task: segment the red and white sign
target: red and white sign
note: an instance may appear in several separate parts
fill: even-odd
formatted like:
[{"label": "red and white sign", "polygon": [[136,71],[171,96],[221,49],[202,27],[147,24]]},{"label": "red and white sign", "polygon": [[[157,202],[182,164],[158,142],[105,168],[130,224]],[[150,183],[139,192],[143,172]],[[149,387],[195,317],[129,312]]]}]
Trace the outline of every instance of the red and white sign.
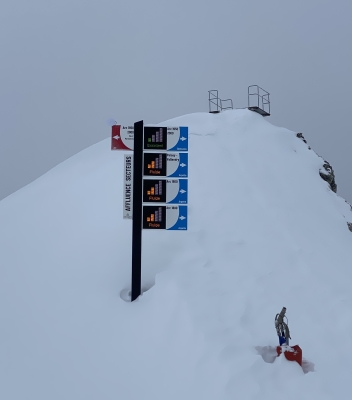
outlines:
[{"label": "red and white sign", "polygon": [[133,150],[134,146],[134,126],[129,126],[113,125],[112,127],[112,131],[111,150]]}]

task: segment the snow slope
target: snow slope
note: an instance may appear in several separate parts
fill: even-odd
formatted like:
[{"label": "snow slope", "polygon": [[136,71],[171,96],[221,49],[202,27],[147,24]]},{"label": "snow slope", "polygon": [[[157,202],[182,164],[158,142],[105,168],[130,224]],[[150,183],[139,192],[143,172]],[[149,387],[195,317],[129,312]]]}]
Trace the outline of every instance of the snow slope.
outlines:
[{"label": "snow slope", "polygon": [[[246,110],[234,110],[215,115],[204,113],[186,115],[160,124],[189,126],[190,135],[189,168],[189,230],[185,232],[143,231],[143,287],[146,291],[134,304],[123,301],[119,295],[130,286],[131,252],[131,221],[122,219],[123,152],[110,152],[110,140],[102,141],[69,159],[29,185],[0,202],[0,398],[8,400],[92,400],[100,399],[203,400],[350,399],[352,368],[349,344],[352,327],[352,301],[351,286],[352,235],[345,221],[352,221],[350,206],[333,192],[318,174],[324,161],[292,132],[272,125],[259,115]],[[293,344],[299,344],[313,371],[306,373],[295,363],[291,363],[281,357],[269,364],[270,350],[278,342],[274,325],[274,315],[286,305]]]}]

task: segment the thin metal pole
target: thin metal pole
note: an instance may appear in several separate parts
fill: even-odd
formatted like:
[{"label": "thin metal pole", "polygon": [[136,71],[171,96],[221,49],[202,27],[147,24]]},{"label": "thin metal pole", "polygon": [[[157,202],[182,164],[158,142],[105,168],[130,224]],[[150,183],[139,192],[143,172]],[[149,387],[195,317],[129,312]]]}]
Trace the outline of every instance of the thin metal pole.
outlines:
[{"label": "thin metal pole", "polygon": [[133,210],[132,233],[132,268],[131,291],[131,302],[137,299],[141,293],[141,269],[142,247],[142,184],[143,178],[142,174],[143,154],[143,120],[134,124],[134,142],[133,165]]}]

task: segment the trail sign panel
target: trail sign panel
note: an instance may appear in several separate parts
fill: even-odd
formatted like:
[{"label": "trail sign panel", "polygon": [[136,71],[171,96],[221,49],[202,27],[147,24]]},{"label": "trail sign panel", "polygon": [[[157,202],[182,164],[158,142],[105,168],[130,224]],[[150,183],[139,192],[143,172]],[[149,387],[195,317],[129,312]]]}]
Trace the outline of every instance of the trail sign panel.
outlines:
[{"label": "trail sign panel", "polygon": [[143,175],[148,176],[165,177],[167,174],[167,169],[166,164],[167,154],[165,153],[144,153],[143,164]]},{"label": "trail sign panel", "polygon": [[187,230],[188,214],[188,208],[185,204],[185,206],[166,206],[166,229],[169,230]]},{"label": "trail sign panel", "polygon": [[134,126],[114,125],[112,127],[112,136],[111,149],[114,150],[133,150],[134,144],[133,146],[134,140]]},{"label": "trail sign panel", "polygon": [[143,182],[143,202],[155,202],[166,203],[166,180],[158,180],[144,179]]},{"label": "trail sign panel", "polygon": [[144,150],[160,150],[183,151],[188,151],[188,127],[150,127],[146,126],[148,127],[144,127]]},{"label": "trail sign panel", "polygon": [[167,177],[188,177],[188,153],[167,153]]},{"label": "trail sign panel", "polygon": [[123,219],[132,219],[132,210],[133,188],[133,155],[124,154],[124,172],[123,195]]},{"label": "trail sign panel", "polygon": [[143,229],[166,229],[166,206],[143,206]]},{"label": "trail sign panel", "polygon": [[153,179],[143,179],[143,202],[148,203],[157,203],[180,204],[187,204],[188,196],[188,186],[187,188],[188,180],[186,179],[168,179],[164,180],[160,179],[159,180]]},{"label": "trail sign panel", "polygon": [[187,230],[188,212],[187,206],[156,206],[143,206],[143,229],[155,229],[178,230]]},{"label": "trail sign panel", "polygon": [[[188,127],[144,127],[144,150],[161,150],[181,151],[188,151]],[[134,146],[134,126],[124,125],[112,125],[112,133],[111,150],[133,150]]]},{"label": "trail sign panel", "polygon": [[165,177],[185,178],[188,177],[188,153],[144,153],[143,168],[143,172],[144,176]]},{"label": "trail sign panel", "polygon": [[166,203],[171,204],[187,204],[188,202],[188,180],[186,179],[170,179],[172,180],[167,179],[166,182]]}]

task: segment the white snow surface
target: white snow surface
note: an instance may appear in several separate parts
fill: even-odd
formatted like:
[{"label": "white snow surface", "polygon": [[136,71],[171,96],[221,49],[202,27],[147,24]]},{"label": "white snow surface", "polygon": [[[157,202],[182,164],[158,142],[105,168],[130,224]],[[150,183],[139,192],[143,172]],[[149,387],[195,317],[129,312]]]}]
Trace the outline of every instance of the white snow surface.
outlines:
[{"label": "white snow surface", "polygon": [[[318,176],[324,161],[290,130],[273,126],[258,114],[245,110],[231,110],[219,114],[195,113],[163,122],[159,126],[189,126],[189,212],[188,231],[143,231],[143,295],[133,303],[124,301],[120,295],[129,289],[131,272],[131,220],[122,220],[123,152],[110,151],[110,140],[105,140],[75,155],[32,183],[0,202],[0,399],[7,400],[182,400],[250,400],[351,399],[352,359],[350,345],[352,326],[352,234],[345,223],[352,220],[351,207]],[[269,358],[278,342],[273,317],[286,306],[293,345],[299,344],[309,369],[305,371],[296,363],[287,361],[283,356]]]}]

